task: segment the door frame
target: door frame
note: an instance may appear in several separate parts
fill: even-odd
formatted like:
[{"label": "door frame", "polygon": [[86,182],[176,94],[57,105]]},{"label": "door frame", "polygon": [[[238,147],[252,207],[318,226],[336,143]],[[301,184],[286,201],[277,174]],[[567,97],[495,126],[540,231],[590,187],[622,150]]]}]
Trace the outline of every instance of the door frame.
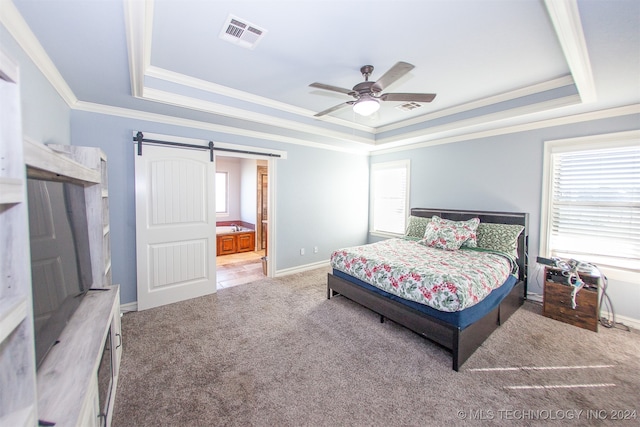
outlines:
[{"label": "door frame", "polygon": [[[263,155],[247,153],[225,152],[221,151],[217,152],[214,151],[214,157],[221,157],[242,158],[256,160],[267,160],[267,179],[269,183],[267,193],[267,216],[269,220],[267,224],[267,246],[269,253],[267,257],[267,273],[266,277],[275,277],[276,254],[275,234],[276,235],[275,219],[276,215],[275,198],[276,191],[274,183],[276,175],[277,163],[278,158],[261,156]],[[274,150],[262,150],[254,147],[231,144],[216,143],[217,147],[238,150],[264,151],[266,153],[276,153],[281,155],[280,159],[286,159],[286,152]],[[255,229],[257,234],[259,225],[255,224]],[[258,240],[256,234],[256,241]]]},{"label": "door frame", "polygon": [[[269,183],[268,166],[257,166],[257,190],[258,196],[257,200],[256,241],[256,249],[259,250],[266,249],[265,256],[268,256],[268,241],[265,241],[264,244],[264,248],[262,247],[263,243],[263,232],[265,227],[262,222],[264,219],[262,212],[262,207],[264,202],[264,198],[267,197],[267,210],[266,215],[269,219],[269,204],[268,195]],[[265,175],[267,180],[267,194],[264,194],[262,190],[263,189],[262,180]],[[267,240],[268,240],[268,222],[267,224]]]},{"label": "door frame", "polygon": [[[268,214],[269,221],[267,227],[267,246],[269,249],[269,255],[267,258],[267,277],[275,277],[275,272],[277,250],[276,237],[277,233],[276,226],[276,195],[277,160],[287,160],[287,151],[259,147],[214,141],[214,156],[221,156],[265,160],[268,162],[267,178],[269,183],[268,190]],[[181,137],[172,135],[160,134],[142,131],[146,139],[151,139],[172,142],[208,146],[209,140]],[[233,150],[235,152],[215,151],[215,148]],[[132,135],[135,140],[138,131],[133,131]],[[214,187],[215,185],[215,173],[214,175]],[[276,155],[280,157],[274,157]]]}]

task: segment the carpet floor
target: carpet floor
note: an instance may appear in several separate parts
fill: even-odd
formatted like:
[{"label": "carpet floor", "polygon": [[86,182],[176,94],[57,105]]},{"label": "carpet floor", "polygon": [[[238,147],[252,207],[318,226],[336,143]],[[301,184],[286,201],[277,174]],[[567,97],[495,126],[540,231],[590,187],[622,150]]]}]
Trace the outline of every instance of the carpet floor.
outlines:
[{"label": "carpet floor", "polygon": [[215,294],[141,312],[126,313],[122,318],[123,352],[112,426],[420,426],[443,425],[640,425],[640,333],[602,328],[596,333],[542,317],[540,305],[528,302],[482,344],[458,372],[452,371],[450,352],[390,321],[380,324],[378,315],[342,297],[326,298],[326,268],[222,289]]}]

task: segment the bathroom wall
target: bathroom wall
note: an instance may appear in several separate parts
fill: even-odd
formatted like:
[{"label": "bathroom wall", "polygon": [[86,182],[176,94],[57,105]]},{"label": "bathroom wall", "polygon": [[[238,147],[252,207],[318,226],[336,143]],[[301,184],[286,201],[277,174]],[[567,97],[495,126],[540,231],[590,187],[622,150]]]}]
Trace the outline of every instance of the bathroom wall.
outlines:
[{"label": "bathroom wall", "polygon": [[216,172],[227,172],[229,181],[228,214],[217,214],[217,221],[241,221],[255,225],[257,220],[257,165],[267,166],[268,162],[265,160],[224,156],[216,156]]},{"label": "bathroom wall", "polygon": [[227,172],[228,176],[228,188],[229,192],[228,201],[228,213],[218,213],[216,216],[217,221],[237,220],[241,220],[241,159],[232,157],[216,156],[216,172]]},{"label": "bathroom wall", "polygon": [[256,225],[257,217],[257,160],[253,159],[241,159],[240,164],[240,178],[241,182],[240,199],[240,220]]}]

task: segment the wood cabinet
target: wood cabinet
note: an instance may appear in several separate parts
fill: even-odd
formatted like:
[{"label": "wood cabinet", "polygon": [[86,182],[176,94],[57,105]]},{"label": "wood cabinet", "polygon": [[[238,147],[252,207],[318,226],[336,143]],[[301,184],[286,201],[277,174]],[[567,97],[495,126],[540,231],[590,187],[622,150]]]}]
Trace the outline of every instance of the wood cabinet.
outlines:
[{"label": "wood cabinet", "polygon": [[253,251],[255,248],[255,232],[249,233],[243,233],[237,234],[237,252],[242,252]]},{"label": "wood cabinet", "polygon": [[585,282],[585,286],[579,290],[576,296],[576,305],[574,309],[572,306],[572,292],[574,288],[572,285],[558,282],[555,278],[562,277],[561,270],[550,268],[545,268],[545,277],[543,307],[543,315],[550,318],[596,332],[598,331],[599,313],[599,301],[598,292],[600,277],[595,275],[580,273],[581,279]]},{"label": "wood cabinet", "polygon": [[216,237],[217,241],[217,255],[227,255],[237,253],[252,251],[255,249],[255,231],[249,232],[238,232],[219,235]]},{"label": "wood cabinet", "polygon": [[236,253],[236,236],[231,234],[225,235],[217,236],[217,255],[224,255]]}]

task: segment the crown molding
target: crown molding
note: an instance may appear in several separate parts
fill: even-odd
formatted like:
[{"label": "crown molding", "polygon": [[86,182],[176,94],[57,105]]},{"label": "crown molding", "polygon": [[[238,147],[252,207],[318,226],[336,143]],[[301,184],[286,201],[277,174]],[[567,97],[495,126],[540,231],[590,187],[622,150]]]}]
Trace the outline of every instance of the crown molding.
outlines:
[{"label": "crown molding", "polygon": [[[264,115],[258,114],[251,111],[226,107],[220,108],[220,104],[211,103],[195,98],[191,98],[175,95],[145,86],[145,75],[150,77],[236,99],[306,117],[312,117],[315,112],[234,89],[151,65],[150,57],[153,28],[153,12],[155,0],[136,1],[132,0],[124,0],[124,6],[126,35],[132,93],[133,97],[194,109],[225,116],[264,123]],[[373,134],[375,128],[335,118],[329,118],[324,121]],[[340,140],[346,138],[339,132],[331,131],[332,135],[339,135]],[[363,138],[358,142],[367,143],[374,143]],[[316,132],[322,128],[316,127],[308,127]],[[297,124],[293,127],[283,126],[290,129],[297,128],[301,125]],[[273,124],[273,119],[269,116],[268,124]],[[323,128],[322,133],[328,134]],[[212,108],[207,110],[206,105]]]},{"label": "crown molding", "polygon": [[82,101],[78,101],[74,107],[74,110],[119,117],[127,119],[153,122],[194,129],[199,129],[218,133],[271,141],[336,151],[358,154],[365,154],[371,150],[371,144],[361,144],[361,148],[354,148],[330,145],[276,134],[254,131],[235,127],[213,124],[211,123],[148,112],[120,107],[116,107]]},{"label": "crown molding", "polygon": [[368,154],[373,156],[439,145],[508,134],[597,120],[640,114],[640,104],[636,104],[548,119],[497,128],[488,130],[474,131],[452,136],[440,136],[432,134],[430,139],[404,143],[404,145],[389,147],[390,144],[375,147],[365,146],[360,149],[348,148],[307,141],[275,134],[270,134],[175,117],[135,110],[90,103],[79,101],[76,106],[76,110],[125,118],[135,120],[147,121],[226,134],[285,143],[354,154]]},{"label": "crown molding", "polygon": [[75,95],[65,81],[52,61],[15,6],[12,0],[2,0],[2,4],[0,8],[0,21],[16,41],[38,68],[67,104],[71,107],[78,101]]},{"label": "crown molding", "polygon": [[397,147],[390,148],[386,147],[380,147],[372,150],[371,155],[373,156],[445,144],[516,133],[552,127],[579,123],[597,120],[640,114],[640,104],[633,104],[625,106],[617,107],[601,110],[582,113],[520,124],[502,127],[494,129],[473,132],[447,137],[439,138]]},{"label": "crown molding", "polygon": [[468,111],[498,103],[508,101],[574,84],[574,80],[570,74],[559,78],[509,91],[496,95],[462,104],[410,119],[377,128],[376,133],[380,133],[405,127],[425,122],[442,117]]},{"label": "crown molding", "polygon": [[546,8],[548,12],[570,70],[575,81],[583,103],[596,102],[597,96],[589,56],[576,0],[544,0]]},{"label": "crown molding", "polygon": [[494,113],[474,117],[424,129],[421,129],[399,135],[378,140],[376,145],[387,146],[395,144],[401,144],[403,145],[421,142],[435,137],[439,134],[456,132],[454,133],[463,134],[471,132],[475,128],[482,127],[486,128],[492,126],[500,127],[500,122],[505,122],[509,120],[515,120],[530,115],[564,107],[580,104],[580,99],[579,95],[571,95],[569,96],[550,100]]},{"label": "crown molding", "polygon": [[123,0],[124,12],[124,19],[125,25],[132,95],[135,97],[142,97],[144,88],[144,75],[145,71],[150,64],[150,39],[152,24],[153,2]]},{"label": "crown molding", "polygon": [[[145,0],[141,1],[129,0],[124,0],[124,5],[126,36],[129,59],[132,96],[147,100],[147,88],[144,84],[145,76],[151,77],[194,88],[216,94],[287,112],[309,118],[314,116],[315,112],[224,86],[151,65],[150,57],[153,29],[153,12],[155,0]],[[375,128],[333,117],[327,117],[318,120],[374,134]],[[253,113],[247,110],[242,110],[242,115],[237,117],[246,119]],[[193,98],[193,102],[197,102],[197,98]]]},{"label": "crown molding", "polygon": [[[149,66],[145,71],[145,75],[151,77],[215,94],[286,112],[305,117],[311,117],[316,113],[313,111],[252,94],[247,92],[234,89],[190,76],[153,66]],[[351,122],[336,118],[331,118],[334,120],[328,120],[332,123],[367,132],[374,134],[375,128]],[[237,109],[242,112],[241,118],[245,118],[250,117],[254,113],[248,110]],[[198,102],[199,98],[192,98],[193,102]],[[148,86],[144,89],[150,89]]]},{"label": "crown molding", "polygon": [[312,111],[262,97],[243,91],[234,89],[190,76],[154,66],[151,66],[146,69],[145,75],[151,77],[204,91],[231,98],[252,103],[299,115],[306,116],[313,114]]},{"label": "crown molding", "polygon": [[[315,112],[313,111],[276,101],[239,90],[234,89],[204,80],[178,73],[154,66],[147,67],[145,75],[151,77],[223,96],[278,110],[283,111],[305,117],[311,117]],[[333,123],[373,134],[374,128],[368,126],[357,124],[334,118]],[[235,118],[252,120],[251,118],[255,113],[251,111],[238,108],[234,109],[226,108],[227,111],[236,110]],[[190,101],[185,104],[187,105],[201,101],[199,98],[187,97]],[[157,89],[145,87],[145,91]],[[143,99],[148,99],[147,91],[143,97]],[[220,114],[219,111],[207,111],[213,113]]]},{"label": "crown molding", "polygon": [[264,106],[299,115],[306,116],[313,114],[312,111],[269,99],[246,92],[193,77],[154,66],[149,66],[144,73],[148,76],[208,92],[223,96]]},{"label": "crown molding", "polygon": [[640,141],[640,129],[636,130],[617,132],[609,132],[602,134],[597,134],[570,138],[566,138],[550,140],[545,140],[545,151],[552,153],[561,153],[575,150],[575,146],[579,146],[588,149],[626,147],[631,145]]},{"label": "crown molding", "polygon": [[0,78],[7,81],[14,83],[19,83],[20,76],[19,75],[19,68],[12,58],[5,54],[5,52],[0,49]]},{"label": "crown molding", "polygon": [[190,109],[202,111],[228,117],[245,120],[253,122],[286,129],[314,134],[315,135],[322,135],[333,139],[370,145],[374,145],[374,140],[355,136],[340,132],[333,131],[288,120],[278,118],[264,114],[257,113],[220,104],[150,88],[146,87],[144,99],[159,102]]},{"label": "crown molding", "polygon": [[[154,0],[125,0],[125,16],[132,88],[136,97],[280,127],[360,144],[361,149],[350,149],[270,133],[253,131],[119,107],[115,107],[79,101],[59,72],[11,0],[1,0],[0,21],[71,109],[162,123],[260,139],[354,153],[373,152],[377,154],[541,128],[638,113],[638,104],[598,111],[479,131],[478,126],[514,119],[514,112],[521,116],[542,111],[541,107],[556,108],[576,102],[575,97],[567,97],[467,120],[379,140],[374,146],[368,139],[291,121],[199,100],[199,104],[193,106],[194,99],[144,87],[145,71],[150,70],[159,78],[176,77],[178,74],[150,66],[150,57]],[[596,92],[576,1],[544,0],[571,71],[571,75],[457,106],[417,118],[382,127],[377,130],[361,125],[361,130],[375,134],[467,110],[518,97],[575,83],[582,103],[596,100]],[[178,83],[214,92],[215,85],[185,76]],[[271,101],[265,106],[303,115],[311,115],[310,111]],[[325,121],[352,127],[352,123],[334,118],[322,118]],[[264,99],[245,93],[247,101],[257,103]],[[231,88],[222,95],[235,93]],[[458,135],[445,135],[456,131]]]}]

